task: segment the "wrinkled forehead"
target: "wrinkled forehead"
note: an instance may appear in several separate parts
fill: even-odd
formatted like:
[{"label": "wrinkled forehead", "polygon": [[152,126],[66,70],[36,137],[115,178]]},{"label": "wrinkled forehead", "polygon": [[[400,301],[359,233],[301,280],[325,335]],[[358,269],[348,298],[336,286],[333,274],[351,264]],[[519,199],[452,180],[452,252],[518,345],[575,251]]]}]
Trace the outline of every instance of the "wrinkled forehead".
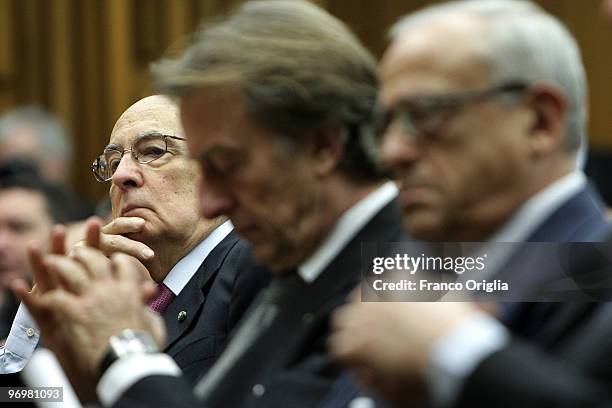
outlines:
[{"label": "wrinkled forehead", "polygon": [[147,134],[156,133],[180,136],[184,134],[180,122],[178,106],[169,99],[162,96],[153,96],[141,100],[137,102],[125,111],[117,121],[111,133],[109,144],[126,145]]}]

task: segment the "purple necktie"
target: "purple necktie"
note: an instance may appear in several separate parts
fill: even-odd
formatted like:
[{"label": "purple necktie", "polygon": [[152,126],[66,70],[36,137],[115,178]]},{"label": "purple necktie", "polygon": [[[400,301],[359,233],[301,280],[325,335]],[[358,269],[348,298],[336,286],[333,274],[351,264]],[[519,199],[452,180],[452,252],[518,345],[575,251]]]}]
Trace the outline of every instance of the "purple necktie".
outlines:
[{"label": "purple necktie", "polygon": [[156,296],[152,298],[148,305],[151,310],[159,314],[163,314],[166,310],[168,306],[176,296],[165,284],[161,283],[158,286],[158,292]]}]

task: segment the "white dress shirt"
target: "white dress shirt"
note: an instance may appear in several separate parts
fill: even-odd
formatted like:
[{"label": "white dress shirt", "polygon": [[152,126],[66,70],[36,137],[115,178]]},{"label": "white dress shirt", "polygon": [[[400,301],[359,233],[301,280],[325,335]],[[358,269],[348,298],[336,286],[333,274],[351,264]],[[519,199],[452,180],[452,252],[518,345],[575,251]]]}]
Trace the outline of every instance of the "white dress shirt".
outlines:
[{"label": "white dress shirt", "polygon": [[305,282],[311,283],[315,280],[325,268],[339,253],[358,232],[386,205],[394,199],[398,194],[398,189],[394,182],[387,182],[372,192],[355,204],[341,215],[332,231],[314,253],[304,262],[298,268],[298,272]]},{"label": "white dress shirt", "polygon": [[38,343],[40,338],[40,331],[30,315],[25,305],[20,305],[14,319],[8,336],[4,345],[0,349],[0,374],[8,374],[21,371],[28,362]]},{"label": "white dress shirt", "polygon": [[[355,204],[341,215],[331,232],[314,253],[303,263],[298,268],[298,273],[308,283],[314,282],[325,268],[357,233],[368,222],[387,204],[397,196],[398,190],[394,182],[386,182]],[[124,392],[141,379],[153,375],[161,375],[180,376],[181,372],[175,362],[167,355],[159,353],[138,355],[114,362],[107,370],[101,378],[97,386],[98,397],[104,406],[112,406],[121,396]]]},{"label": "white dress shirt", "polygon": [[228,220],[219,226],[214,230],[203,240],[190,251],[186,256],[179,260],[175,266],[170,271],[164,279],[163,282],[177,297],[197,271],[200,266],[211,252],[234,228],[232,223]]},{"label": "white dress shirt", "polygon": [[[7,374],[21,371],[29,361],[40,339],[40,331],[24,305],[20,305],[13,321],[9,335],[4,346],[0,348],[0,374]],[[174,266],[165,278],[163,282],[177,297],[197,271],[199,267],[209,254],[233,229],[233,224],[228,220],[214,230]]]},{"label": "white dress shirt", "polygon": [[[451,405],[458,396],[466,379],[484,359],[507,345],[511,336],[508,330],[498,320],[483,314],[467,320],[453,329],[435,342],[429,359],[426,376],[435,406],[442,407]],[[553,183],[533,196],[519,208],[497,233],[493,234],[487,242],[523,242],[555,211],[586,186],[586,177],[582,171],[576,170]],[[508,259],[513,253],[505,253],[499,263]]]}]

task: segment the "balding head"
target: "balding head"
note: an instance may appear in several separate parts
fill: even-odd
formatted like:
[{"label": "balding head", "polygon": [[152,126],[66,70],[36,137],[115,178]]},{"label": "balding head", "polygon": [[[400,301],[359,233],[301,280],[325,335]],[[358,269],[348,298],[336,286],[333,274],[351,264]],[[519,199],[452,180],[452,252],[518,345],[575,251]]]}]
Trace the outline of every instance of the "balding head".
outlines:
[{"label": "balding head", "polygon": [[457,241],[488,240],[529,198],[575,169],[575,155],[582,137],[585,121],[585,82],[578,49],[566,29],[555,19],[530,2],[514,0],[475,0],[451,2],[433,6],[406,17],[392,30],[393,42],[383,57],[380,70],[381,82],[380,102],[388,114],[389,123],[382,146],[382,157],[400,183],[405,224],[412,236],[419,239]]},{"label": "balding head", "polygon": [[[167,273],[174,264],[223,220],[208,220],[201,218],[199,212],[197,189],[200,173],[198,167],[189,157],[180,122],[178,107],[170,98],[156,95],[142,99],[131,106],[123,113],[114,126],[109,142],[98,162],[102,179],[110,178],[111,184],[110,191],[113,218],[130,217],[145,220],[143,227],[138,231],[124,234],[128,238],[143,242],[153,249],[159,260],[166,262],[166,266],[157,270]],[[156,280],[162,280],[164,275],[155,275]]]},{"label": "balding head", "polygon": [[135,127],[140,127],[147,123],[156,123],[165,131],[161,133],[175,134],[179,136],[183,134],[180,123],[179,112],[178,106],[173,100],[166,96],[160,95],[153,95],[142,99],[130,106],[120,117],[117,121],[111,134],[111,140],[116,131],[123,131]]}]

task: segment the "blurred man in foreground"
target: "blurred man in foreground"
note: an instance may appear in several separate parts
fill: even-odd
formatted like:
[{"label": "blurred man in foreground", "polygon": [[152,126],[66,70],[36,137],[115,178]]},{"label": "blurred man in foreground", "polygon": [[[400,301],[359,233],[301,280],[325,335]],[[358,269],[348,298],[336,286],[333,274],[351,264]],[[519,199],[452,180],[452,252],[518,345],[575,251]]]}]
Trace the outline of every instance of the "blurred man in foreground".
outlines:
[{"label": "blurred man in foreground", "polygon": [[[599,202],[576,167],[576,152],[583,141],[586,115],[586,86],[577,46],[559,22],[529,1],[457,1],[434,6],[402,19],[395,28],[393,42],[383,58],[381,100],[392,116],[383,145],[384,157],[400,179],[406,226],[415,237],[434,240],[548,241],[588,241],[600,239],[607,228]],[[426,383],[431,403],[437,406],[480,407],[541,407],[608,406],[610,399],[608,383],[612,377],[608,362],[612,352],[610,345],[610,307],[594,303],[533,304],[515,305],[512,329],[530,340],[513,339],[508,329],[470,303],[361,304],[356,302],[334,314],[335,333],[330,343],[335,356],[369,376],[362,378],[400,406],[411,403],[413,385]],[[544,264],[529,269],[510,271],[531,280]]]},{"label": "blurred man in foreground", "polygon": [[[255,258],[275,271],[273,281],[241,323],[222,357],[195,388],[196,399],[176,366],[144,344],[137,355],[121,356],[109,348],[108,337],[113,345],[125,329],[155,332],[135,300],[117,299],[102,288],[123,292],[127,288],[138,288],[134,273],[120,257],[113,262],[90,255],[94,261],[85,265],[86,274],[94,277],[81,296],[56,290],[37,300],[20,291],[41,323],[45,317],[68,313],[53,330],[49,324],[42,331],[54,336],[53,349],[62,355],[79,355],[81,375],[92,376],[98,368],[103,372],[97,390],[104,405],[128,406],[285,407],[311,407],[318,404],[340,373],[325,352],[329,316],[360,280],[361,242],[397,241],[402,239],[400,214],[394,204],[397,188],[383,178],[377,158],[375,129],[377,80],[375,61],[343,24],[311,3],[300,1],[256,1],[248,2],[227,18],[205,28],[179,60],[159,65],[155,73],[162,88],[181,99],[181,117],[191,153],[202,167],[200,206],[205,217],[229,216],[240,234],[253,244]],[[80,319],[69,311],[89,300],[106,310],[106,322]],[[148,367],[132,375],[135,366]]]},{"label": "blurred man in foreground", "polygon": [[583,173],[577,166],[577,154],[585,139],[587,112],[587,85],[579,50],[574,39],[560,22],[530,2],[495,1],[453,2],[431,7],[400,20],[392,29],[393,40],[381,62],[381,101],[389,116],[382,149],[384,162],[393,171],[400,186],[406,227],[415,238],[432,241],[587,241],[601,231],[602,217],[599,198],[588,187]]}]

